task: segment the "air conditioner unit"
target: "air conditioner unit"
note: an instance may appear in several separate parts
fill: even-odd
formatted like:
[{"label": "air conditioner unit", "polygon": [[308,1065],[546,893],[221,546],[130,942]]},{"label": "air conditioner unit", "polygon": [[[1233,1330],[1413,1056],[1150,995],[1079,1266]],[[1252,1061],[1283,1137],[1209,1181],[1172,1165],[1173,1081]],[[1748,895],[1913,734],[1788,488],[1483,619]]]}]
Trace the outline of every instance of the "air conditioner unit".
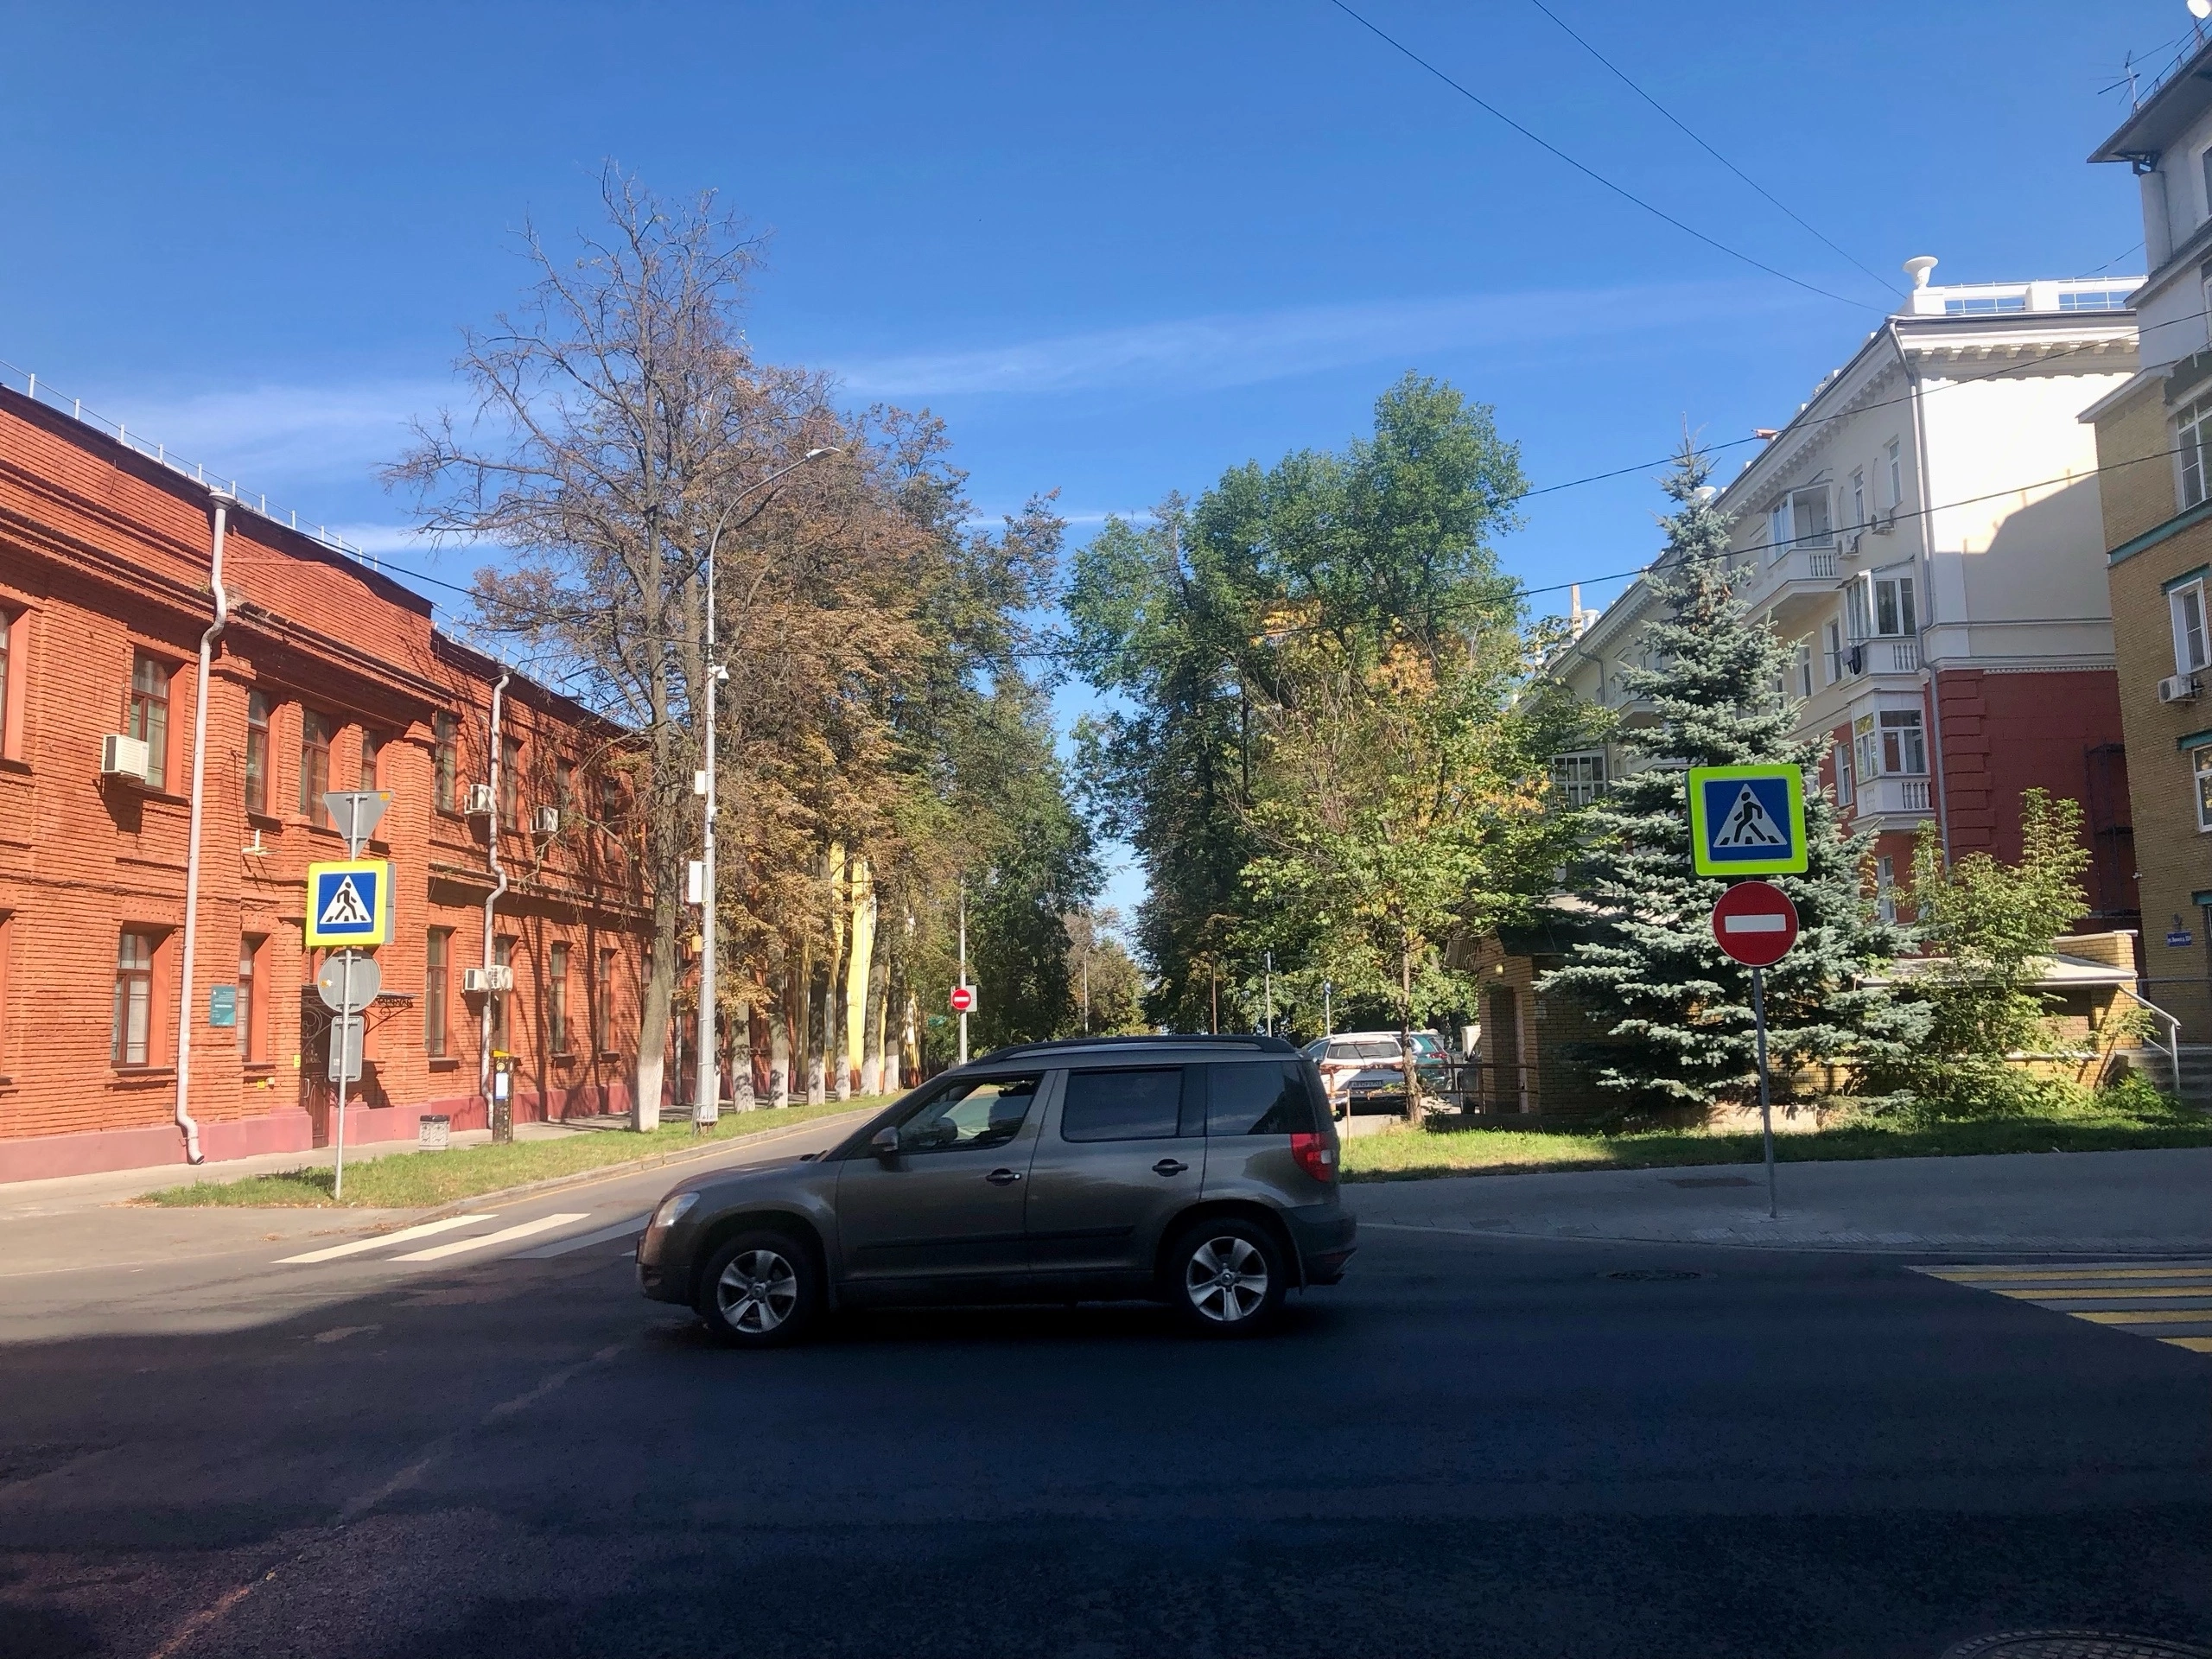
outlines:
[{"label": "air conditioner unit", "polygon": [[537,834],[550,836],[556,834],[560,827],[560,812],[557,807],[546,806],[535,809],[532,819],[533,830]]},{"label": "air conditioner unit", "polygon": [[463,972],[463,988],[465,993],[478,994],[512,991],[513,986],[513,972],[511,966],[493,966],[465,969]]},{"label": "air conditioner unit", "polygon": [[489,785],[473,785],[468,788],[467,810],[469,815],[491,816],[494,810],[493,791]]},{"label": "air conditioner unit", "polygon": [[2158,683],[2158,698],[2162,704],[2192,702],[2200,695],[2199,676],[2195,673],[2177,675],[2163,679]]},{"label": "air conditioner unit", "polygon": [[102,775],[124,778],[142,785],[145,782],[150,758],[149,746],[145,741],[121,734],[103,735],[100,768]]},{"label": "air conditioner unit", "polygon": [[1869,526],[1876,535],[1887,535],[1892,533],[1897,510],[1894,507],[1888,510],[1876,512]]},{"label": "air conditioner unit", "polygon": [[1865,532],[1861,531],[1853,531],[1848,537],[1844,546],[1847,556],[1856,556],[1859,551]]}]

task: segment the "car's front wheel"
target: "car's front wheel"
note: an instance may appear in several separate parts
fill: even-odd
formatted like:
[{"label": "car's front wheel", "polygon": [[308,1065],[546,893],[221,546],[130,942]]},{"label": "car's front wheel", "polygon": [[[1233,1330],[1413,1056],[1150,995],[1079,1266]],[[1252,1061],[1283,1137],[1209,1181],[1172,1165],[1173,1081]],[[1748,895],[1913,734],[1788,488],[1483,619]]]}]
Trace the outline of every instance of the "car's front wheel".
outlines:
[{"label": "car's front wheel", "polygon": [[1210,1336],[1242,1336],[1262,1328],[1279,1308],[1287,1287],[1287,1273],[1280,1247],[1266,1229],[1251,1222],[1230,1217],[1203,1222],[1179,1233],[1166,1258],[1165,1287],[1171,1302],[1188,1326]]},{"label": "car's front wheel", "polygon": [[778,1230],[748,1230],[727,1242],[710,1256],[702,1280],[698,1309],[711,1332],[722,1342],[737,1347],[766,1347],[796,1341],[817,1319],[823,1299],[819,1274],[810,1252],[796,1239]]}]

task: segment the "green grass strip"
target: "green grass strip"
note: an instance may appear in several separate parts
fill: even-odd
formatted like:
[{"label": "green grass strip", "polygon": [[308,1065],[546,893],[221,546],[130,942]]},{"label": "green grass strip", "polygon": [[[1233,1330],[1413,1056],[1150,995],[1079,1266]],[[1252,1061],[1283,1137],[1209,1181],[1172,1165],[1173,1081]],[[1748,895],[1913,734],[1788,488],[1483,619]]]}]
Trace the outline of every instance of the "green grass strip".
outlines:
[{"label": "green grass strip", "polygon": [[[1345,1140],[1341,1154],[1344,1179],[1370,1181],[1553,1171],[1662,1167],[1762,1161],[1762,1137],[1755,1133],[1663,1130],[1607,1135],[1565,1129],[1525,1130],[1489,1127],[1434,1129],[1394,1127],[1378,1134]],[[2212,1117],[2183,1108],[2136,1110],[2097,1103],[2050,1111],[1920,1124],[1869,1118],[1814,1132],[1777,1134],[1777,1162],[2183,1147],[2212,1145]]]},{"label": "green grass strip", "polygon": [[[150,1192],[137,1202],[159,1206],[322,1207],[413,1209],[434,1207],[490,1192],[677,1152],[701,1143],[687,1118],[642,1135],[612,1129],[582,1130],[557,1138],[459,1147],[436,1153],[392,1154],[348,1164],[343,1201],[332,1198],[333,1172],[327,1167],[308,1167],[224,1181],[205,1180]],[[710,1139],[732,1141],[831,1116],[887,1104],[887,1097],[726,1115],[720,1119]]]}]

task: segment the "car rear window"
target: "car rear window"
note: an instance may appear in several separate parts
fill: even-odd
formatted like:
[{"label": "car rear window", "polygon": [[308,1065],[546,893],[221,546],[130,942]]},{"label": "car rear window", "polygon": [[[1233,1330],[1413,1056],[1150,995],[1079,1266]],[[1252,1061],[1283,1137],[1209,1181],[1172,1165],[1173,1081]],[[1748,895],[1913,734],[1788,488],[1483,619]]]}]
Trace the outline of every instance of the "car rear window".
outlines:
[{"label": "car rear window", "polygon": [[1183,1071],[1182,1067],[1133,1070],[1072,1070],[1067,1073],[1061,1116],[1061,1138],[1075,1142],[1175,1138],[1179,1131]]},{"label": "car rear window", "polygon": [[1401,1058],[1401,1050],[1395,1041],[1363,1041],[1357,1045],[1359,1058],[1398,1061]]},{"label": "car rear window", "polygon": [[1209,1066],[1207,1132],[1210,1136],[1312,1133],[1315,1128],[1315,1116],[1306,1086],[1304,1066],[1294,1063],[1219,1064]]}]

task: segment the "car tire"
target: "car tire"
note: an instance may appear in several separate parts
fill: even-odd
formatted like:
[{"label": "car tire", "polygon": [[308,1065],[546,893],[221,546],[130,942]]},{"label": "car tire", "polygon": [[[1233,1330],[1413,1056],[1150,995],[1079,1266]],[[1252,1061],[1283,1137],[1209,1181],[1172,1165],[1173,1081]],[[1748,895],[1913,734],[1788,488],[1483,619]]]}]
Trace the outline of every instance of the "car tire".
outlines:
[{"label": "car tire", "polygon": [[1289,1274],[1281,1246],[1267,1228],[1239,1217],[1221,1217],[1189,1225],[1176,1234],[1163,1258],[1162,1292],[1187,1329],[1212,1338],[1243,1337],[1263,1328],[1280,1308],[1288,1285]]},{"label": "car tire", "polygon": [[823,1302],[821,1275],[811,1252],[792,1235],[770,1228],[747,1230],[725,1242],[709,1258],[700,1280],[697,1310],[712,1334],[724,1344],[740,1348],[765,1348],[792,1343],[804,1335],[817,1319]]}]

